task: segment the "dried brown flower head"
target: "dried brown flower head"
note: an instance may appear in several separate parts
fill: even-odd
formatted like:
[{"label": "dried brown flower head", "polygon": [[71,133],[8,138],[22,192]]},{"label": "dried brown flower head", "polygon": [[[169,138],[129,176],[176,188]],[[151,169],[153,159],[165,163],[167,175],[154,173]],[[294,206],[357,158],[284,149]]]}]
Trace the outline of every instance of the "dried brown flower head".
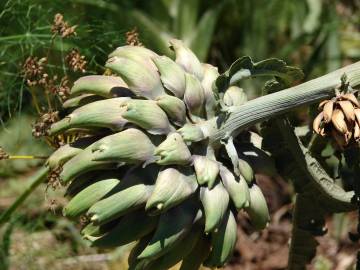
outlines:
[{"label": "dried brown flower head", "polygon": [[29,86],[33,86],[38,84],[44,74],[44,66],[47,62],[47,58],[44,57],[39,59],[36,57],[29,56],[25,61],[23,65],[22,73],[26,81]]},{"label": "dried brown flower head", "polygon": [[139,39],[139,34],[136,27],[133,30],[126,32],[126,43],[127,45],[138,46],[143,46]]},{"label": "dried brown flower head", "polygon": [[51,125],[52,124],[57,121],[58,121],[59,117],[58,116],[58,112],[51,112],[41,115],[40,117],[35,123],[33,126],[32,133],[35,138],[37,138],[48,135],[48,130]]},{"label": "dried brown flower head", "polygon": [[69,26],[68,22],[64,21],[63,15],[58,13],[59,14],[56,14],[54,18],[54,22],[51,28],[51,32],[56,35],[60,35],[63,39],[64,38],[76,35],[75,28],[76,28],[76,24],[75,26]]},{"label": "dried brown flower head", "polygon": [[60,176],[59,176],[62,171],[62,166],[59,166],[52,170],[51,170],[49,174],[48,175],[48,179],[47,177],[48,182],[47,184],[47,188],[50,187],[54,190],[61,186],[59,179]]},{"label": "dried brown flower head", "polygon": [[351,141],[360,142],[360,106],[359,102],[353,93],[339,93],[337,96],[330,100],[324,100],[319,104],[319,108],[321,111],[314,120],[313,124],[313,128],[315,132],[322,136],[326,136],[328,135],[333,137],[340,148],[347,146]]},{"label": "dried brown flower head", "polygon": [[42,86],[48,92],[55,93],[57,89],[56,86],[57,76],[55,75],[52,77],[51,77],[46,73],[44,73],[41,78],[41,79],[38,80],[38,84]]},{"label": "dried brown flower head", "polygon": [[86,69],[85,69],[87,62],[85,59],[85,56],[80,55],[80,53],[77,49],[73,48],[66,56],[65,59],[69,67],[75,72],[77,71],[86,72]]},{"label": "dried brown flower head", "polygon": [[67,76],[64,76],[61,80],[60,84],[57,88],[57,92],[56,92],[58,96],[59,96],[62,101],[66,100],[70,94],[70,91],[69,80]]},{"label": "dried brown flower head", "polygon": [[0,148],[0,160],[4,160],[9,158],[9,156],[1,146]]}]

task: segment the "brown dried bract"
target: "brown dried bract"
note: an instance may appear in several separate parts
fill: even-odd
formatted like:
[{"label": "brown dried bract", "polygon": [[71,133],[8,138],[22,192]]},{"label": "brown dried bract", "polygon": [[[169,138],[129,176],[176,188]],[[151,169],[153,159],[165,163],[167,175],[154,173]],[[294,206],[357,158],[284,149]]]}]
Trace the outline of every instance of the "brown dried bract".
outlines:
[{"label": "brown dried bract", "polygon": [[4,160],[9,158],[9,156],[1,146],[0,148],[0,160]]},{"label": "brown dried bract", "polygon": [[85,69],[87,62],[85,59],[85,56],[82,56],[77,49],[73,48],[66,56],[65,59],[69,67],[75,72],[77,71],[86,72],[86,69]]},{"label": "brown dried bract", "polygon": [[59,13],[57,13],[54,18],[54,22],[51,28],[51,32],[56,35],[60,35],[63,38],[65,38],[76,35],[75,28],[76,28],[76,24],[75,26],[69,26],[68,22],[64,21],[63,15]]},{"label": "brown dried bract", "polygon": [[141,46],[142,48],[143,44],[140,42],[139,38],[139,34],[136,27],[133,30],[126,32],[126,44],[128,45],[137,46]]},{"label": "brown dried bract", "polygon": [[59,120],[58,113],[59,112],[50,112],[42,115],[40,117],[35,123],[33,126],[32,133],[35,138],[38,138],[44,136],[48,136],[48,131],[51,125],[55,122]]}]

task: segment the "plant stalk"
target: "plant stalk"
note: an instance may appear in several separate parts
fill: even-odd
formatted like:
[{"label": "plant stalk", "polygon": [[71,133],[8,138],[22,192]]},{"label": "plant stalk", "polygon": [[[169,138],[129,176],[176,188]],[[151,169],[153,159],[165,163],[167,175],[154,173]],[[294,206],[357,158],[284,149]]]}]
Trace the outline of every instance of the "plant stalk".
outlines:
[{"label": "plant stalk", "polygon": [[26,199],[46,178],[47,175],[49,171],[49,167],[42,167],[32,178],[30,181],[30,184],[23,192],[7,210],[0,215],[0,225],[10,220],[11,216],[16,210]]},{"label": "plant stalk", "polygon": [[358,62],[337,70],[325,75],[296,86],[288,88],[278,92],[270,94],[251,100],[240,106],[232,108],[228,116],[225,121],[220,121],[220,118],[207,121],[202,125],[202,129],[205,134],[205,136],[209,138],[210,142],[216,142],[231,135],[235,135],[244,129],[257,123],[278,115],[283,114],[298,107],[315,103],[319,101],[333,97],[336,93],[335,89],[341,84],[341,78],[345,73],[351,87],[360,86],[360,62]]}]

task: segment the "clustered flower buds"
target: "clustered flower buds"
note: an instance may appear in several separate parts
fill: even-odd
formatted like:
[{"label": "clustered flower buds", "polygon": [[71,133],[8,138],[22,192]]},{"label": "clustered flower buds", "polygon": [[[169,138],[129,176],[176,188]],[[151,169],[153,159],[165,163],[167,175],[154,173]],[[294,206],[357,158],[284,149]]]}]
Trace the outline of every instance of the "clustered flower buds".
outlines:
[{"label": "clustered flower buds", "polygon": [[359,102],[353,93],[341,93],[330,100],[324,100],[319,104],[319,108],[321,111],[313,121],[313,128],[316,133],[322,136],[332,136],[335,140],[338,146],[342,148],[346,146],[351,142],[358,142],[360,139],[360,108]]},{"label": "clustered flower buds", "polygon": [[[235,151],[230,153],[230,148],[216,142],[209,143],[204,122],[215,120],[225,107],[239,106],[247,101],[246,93],[241,88],[232,87],[219,96],[215,82],[219,75],[217,68],[209,64],[201,63],[194,53],[179,40],[171,40],[171,47],[175,53],[175,61],[165,56],[161,56],[143,47],[129,45],[118,48],[110,54],[106,66],[111,72],[112,76],[98,75],[84,76],[76,81],[70,90],[69,98],[63,105],[70,113],[50,126],[47,134],[53,137],[60,137],[79,130],[88,131],[88,136],[63,145],[52,154],[47,163],[51,170],[50,183],[59,181],[64,185],[69,184],[66,194],[73,197],[63,210],[64,215],[70,218],[80,218],[85,214],[88,218],[81,234],[96,247],[116,247],[138,240],[129,257],[129,269],[168,269],[183,259],[184,270],[188,264],[193,270],[203,264],[209,267],[221,267],[230,259],[236,244],[237,230],[235,215],[242,209],[248,213],[251,222],[256,230],[265,228],[269,220],[268,208],[261,190],[257,187],[252,166],[241,159]],[[38,125],[40,134],[51,120],[51,116]],[[226,144],[233,142],[228,138]]]},{"label": "clustered flower buds", "polygon": [[76,35],[76,34],[75,30],[76,26],[69,26],[69,24],[65,21],[64,20],[63,15],[58,13],[59,14],[56,14],[54,18],[54,22],[51,28],[52,33],[60,35],[63,39],[64,38],[71,36]]}]

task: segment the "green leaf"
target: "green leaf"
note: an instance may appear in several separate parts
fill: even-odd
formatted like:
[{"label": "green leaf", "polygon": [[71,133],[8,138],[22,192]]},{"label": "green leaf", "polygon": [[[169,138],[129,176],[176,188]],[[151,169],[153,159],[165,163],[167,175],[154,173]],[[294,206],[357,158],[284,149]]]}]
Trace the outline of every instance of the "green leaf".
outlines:
[{"label": "green leaf", "polygon": [[10,255],[11,241],[12,241],[11,237],[14,229],[15,224],[14,220],[7,225],[5,230],[4,230],[0,244],[0,269],[4,270],[8,270],[10,267]]},{"label": "green leaf", "polygon": [[219,76],[216,82],[216,85],[221,92],[228,88],[229,85],[233,85],[244,79],[251,77],[263,76],[267,76],[274,77],[278,80],[282,81],[287,86],[289,86],[295,81],[302,79],[303,75],[302,71],[300,69],[286,65],[284,61],[274,58],[270,58],[256,63],[255,64],[249,56],[245,56],[235,61],[226,72]]},{"label": "green leaf", "polygon": [[146,37],[145,43],[146,43],[157,52],[169,56],[173,55],[172,51],[169,49],[169,45],[168,41],[172,38],[172,35],[162,28],[162,26],[155,22],[154,19],[149,17],[140,11],[135,10],[130,13],[133,18],[141,31],[143,32]]},{"label": "green leaf", "polygon": [[200,61],[204,61],[206,59],[211,43],[212,38],[218,18],[220,12],[220,8],[218,6],[213,9],[207,10],[202,16],[197,26],[186,39],[188,40],[189,46],[194,52],[196,54]]},{"label": "green leaf", "polygon": [[197,17],[198,17],[199,5],[199,0],[180,0],[182,1],[178,1],[178,11],[177,15],[175,19],[175,33],[177,37],[177,38],[184,39],[188,36],[193,32],[196,25]]},{"label": "green leaf", "polygon": [[314,203],[312,196],[302,194],[298,194],[296,198],[295,206],[293,212],[293,223],[292,234],[290,244],[288,267],[289,270],[302,269],[306,269],[306,265],[309,264],[316,254],[316,248],[319,244],[314,237],[324,233],[323,227],[325,223],[324,216],[324,211],[320,208],[318,204]]}]

